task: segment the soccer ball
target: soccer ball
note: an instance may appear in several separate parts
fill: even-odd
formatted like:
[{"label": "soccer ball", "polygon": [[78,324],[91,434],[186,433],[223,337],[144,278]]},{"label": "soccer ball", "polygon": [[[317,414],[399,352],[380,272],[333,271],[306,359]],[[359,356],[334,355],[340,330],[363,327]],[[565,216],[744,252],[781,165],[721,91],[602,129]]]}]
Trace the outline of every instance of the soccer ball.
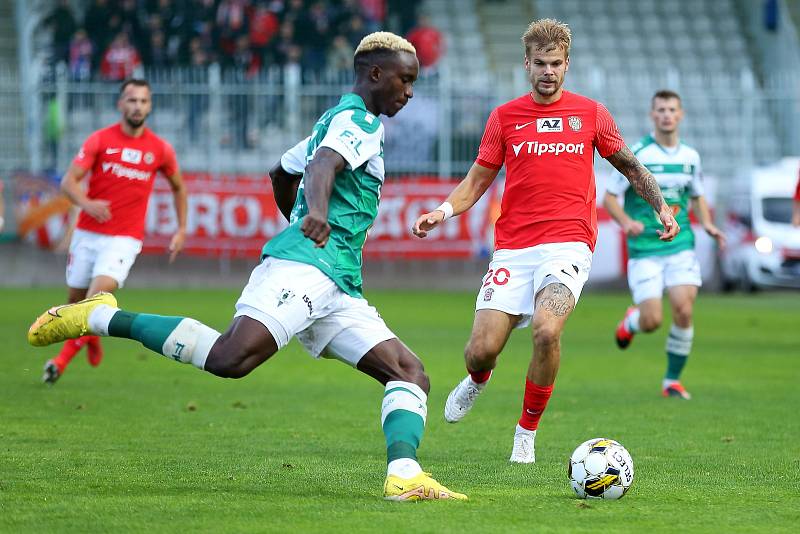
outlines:
[{"label": "soccer ball", "polygon": [[572,488],[580,498],[606,499],[619,499],[627,492],[633,482],[634,474],[634,468],[632,458],[626,449],[619,442],[606,438],[595,438],[586,441],[577,447],[569,459],[568,476]]}]

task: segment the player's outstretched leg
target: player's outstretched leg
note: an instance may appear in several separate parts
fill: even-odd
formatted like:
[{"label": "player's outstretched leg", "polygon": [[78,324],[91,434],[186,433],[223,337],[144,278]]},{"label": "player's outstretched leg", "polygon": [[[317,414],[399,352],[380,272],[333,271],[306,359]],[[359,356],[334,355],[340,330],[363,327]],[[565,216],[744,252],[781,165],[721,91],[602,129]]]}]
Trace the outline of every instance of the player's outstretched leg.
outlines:
[{"label": "player's outstretched leg", "polygon": [[632,341],[635,334],[640,331],[639,323],[640,313],[639,307],[631,306],[627,310],[623,318],[618,324],[615,331],[615,338],[617,345],[620,349],[626,349]]},{"label": "player's outstretched leg", "polygon": [[39,317],[29,329],[28,340],[31,345],[42,346],[70,339],[75,339],[88,334],[126,338],[140,341],[144,346],[156,352],[183,363],[191,363],[202,369],[211,347],[220,335],[218,332],[192,319],[180,317],[168,317],[155,315],[130,313],[119,309],[115,297],[109,293],[99,293],[76,303],[53,307]]},{"label": "player's outstretched leg", "polygon": [[387,474],[384,486],[384,498],[388,500],[407,501],[446,499],[466,500],[468,496],[450,490],[421,469],[416,452],[422,438],[427,414],[427,394],[429,382],[419,359],[396,337],[379,343],[363,356],[357,365],[358,369],[385,384],[384,396],[381,407],[381,422],[387,445]]}]

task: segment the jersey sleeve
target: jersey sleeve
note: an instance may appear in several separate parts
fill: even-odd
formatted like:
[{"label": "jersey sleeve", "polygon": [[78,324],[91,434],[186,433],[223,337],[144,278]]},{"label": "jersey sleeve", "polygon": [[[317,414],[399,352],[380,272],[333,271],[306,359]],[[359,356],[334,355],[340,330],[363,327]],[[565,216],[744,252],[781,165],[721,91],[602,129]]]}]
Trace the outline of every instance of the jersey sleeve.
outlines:
[{"label": "jersey sleeve", "polygon": [[281,167],[288,173],[296,175],[300,175],[303,174],[306,166],[306,160],[308,145],[311,136],[309,136],[298,143],[293,147],[286,151],[282,156],[280,162]]},{"label": "jersey sleeve", "polygon": [[85,170],[90,170],[93,166],[100,150],[100,136],[99,132],[94,132],[86,139],[73,160],[73,164]]},{"label": "jersey sleeve", "polygon": [[159,169],[164,176],[169,177],[173,176],[179,172],[179,167],[177,161],[175,150],[169,142],[163,141],[163,160]]},{"label": "jersey sleeve", "polygon": [[689,188],[691,197],[696,197],[703,196],[705,193],[702,170],[701,161],[699,154],[696,158],[696,162],[694,166],[694,170],[690,184]]},{"label": "jersey sleeve", "polygon": [[596,121],[594,143],[601,157],[605,158],[617,152],[625,147],[625,143],[621,136],[617,126],[609,111],[602,104],[597,103]]},{"label": "jersey sleeve", "polygon": [[348,109],[339,113],[332,119],[327,132],[318,147],[326,147],[335,151],[343,157],[351,169],[359,168],[371,158],[381,153],[381,123],[376,117],[361,109]]},{"label": "jersey sleeve", "polygon": [[500,169],[504,163],[505,155],[505,145],[502,134],[502,129],[497,109],[495,108],[491,113],[487,121],[477,156],[476,163],[484,167],[494,169]]}]

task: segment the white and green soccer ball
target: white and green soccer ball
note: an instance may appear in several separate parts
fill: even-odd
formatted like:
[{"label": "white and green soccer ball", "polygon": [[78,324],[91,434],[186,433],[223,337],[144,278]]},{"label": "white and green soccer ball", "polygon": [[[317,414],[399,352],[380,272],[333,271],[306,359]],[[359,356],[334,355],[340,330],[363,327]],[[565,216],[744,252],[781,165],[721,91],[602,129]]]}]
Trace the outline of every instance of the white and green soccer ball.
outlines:
[{"label": "white and green soccer ball", "polygon": [[634,480],[634,467],[632,459],[627,450],[619,442],[605,438],[595,438],[586,441],[577,447],[569,459],[568,475],[571,486],[579,498],[604,499],[618,499],[625,495]]}]

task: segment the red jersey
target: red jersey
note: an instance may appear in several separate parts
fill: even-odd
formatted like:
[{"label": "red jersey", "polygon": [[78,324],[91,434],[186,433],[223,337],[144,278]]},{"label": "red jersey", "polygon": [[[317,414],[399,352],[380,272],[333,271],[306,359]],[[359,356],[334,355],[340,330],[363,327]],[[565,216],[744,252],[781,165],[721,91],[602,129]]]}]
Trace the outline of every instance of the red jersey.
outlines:
[{"label": "red jersey", "polygon": [[487,168],[499,169],[506,164],[506,182],[501,204],[501,214],[495,226],[496,249],[519,249],[552,242],[585,242],[593,251],[597,236],[596,191],[593,162],[595,147],[603,158],[623,149],[625,144],[611,115],[602,104],[577,94],[563,91],[561,98],[552,104],[538,104],[529,93],[495,108],[488,119],[476,163]]},{"label": "red jersey", "polygon": [[91,172],[87,196],[91,199],[101,199],[110,201],[111,219],[103,224],[81,211],[76,228],[104,234],[127,236],[142,240],[144,233],[145,218],[149,197],[153,187],[156,172],[161,171],[167,178],[174,175],[179,171],[174,150],[171,145],[146,128],[140,137],[131,137],[124,133],[119,123],[94,132],[89,136],[74,159],[73,164]]}]

